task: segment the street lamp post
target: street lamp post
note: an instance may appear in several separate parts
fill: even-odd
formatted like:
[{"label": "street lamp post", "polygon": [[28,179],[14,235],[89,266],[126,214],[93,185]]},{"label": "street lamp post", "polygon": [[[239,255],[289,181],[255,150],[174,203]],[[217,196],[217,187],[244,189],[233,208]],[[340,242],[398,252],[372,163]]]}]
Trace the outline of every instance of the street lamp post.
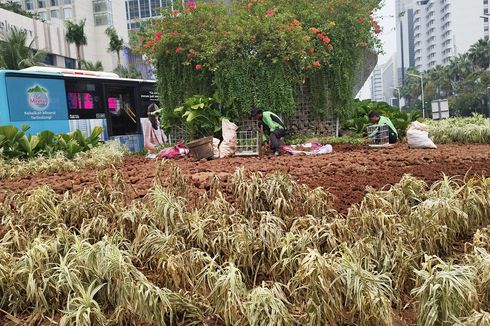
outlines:
[{"label": "street lamp post", "polygon": [[392,89],[396,90],[398,93],[398,107],[401,113],[402,110],[401,105],[401,92],[399,87],[389,87]]},{"label": "street lamp post", "polygon": [[425,119],[426,116],[425,111],[425,105],[424,88],[424,80],[422,75],[419,75],[408,73],[409,76],[412,76],[420,79],[421,81],[421,98],[422,102],[423,118]]}]

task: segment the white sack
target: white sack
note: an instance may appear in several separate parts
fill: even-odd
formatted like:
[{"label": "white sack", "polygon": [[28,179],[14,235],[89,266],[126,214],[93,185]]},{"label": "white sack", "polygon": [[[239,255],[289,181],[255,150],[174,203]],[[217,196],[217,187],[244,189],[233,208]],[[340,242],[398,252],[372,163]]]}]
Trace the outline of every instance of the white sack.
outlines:
[{"label": "white sack", "polygon": [[213,158],[215,158],[215,159],[220,157],[220,152],[219,148],[220,140],[216,138],[213,138]]},{"label": "white sack", "polygon": [[235,154],[237,146],[237,132],[238,126],[227,119],[222,119],[222,130],[223,140],[219,148],[219,154],[221,158],[232,156]]},{"label": "white sack", "polygon": [[437,147],[429,137],[429,127],[426,125],[416,121],[412,123],[407,131],[408,144],[410,148],[418,149],[427,148],[432,149],[436,149]]}]

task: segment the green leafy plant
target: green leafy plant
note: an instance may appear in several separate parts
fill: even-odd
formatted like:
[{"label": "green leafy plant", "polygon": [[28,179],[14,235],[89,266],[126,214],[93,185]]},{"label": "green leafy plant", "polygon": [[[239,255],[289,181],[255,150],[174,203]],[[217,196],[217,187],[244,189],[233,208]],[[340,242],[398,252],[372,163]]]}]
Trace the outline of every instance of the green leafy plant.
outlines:
[{"label": "green leafy plant", "polygon": [[175,109],[174,113],[182,118],[189,131],[191,139],[197,139],[203,137],[210,136],[217,132],[221,129],[220,123],[221,119],[221,113],[219,104],[212,98],[208,98],[200,95],[196,95],[185,100],[182,106]]},{"label": "green leafy plant", "polygon": [[376,102],[369,100],[355,100],[353,104],[353,109],[350,113],[350,116],[342,121],[342,128],[349,130],[359,135],[365,133],[367,128],[370,124],[368,116],[370,112],[378,112],[380,115],[388,117],[392,122],[397,130],[400,137],[404,137],[407,129],[410,123],[416,120],[420,117],[420,112],[416,110],[409,112],[410,113],[401,112],[384,102]]}]

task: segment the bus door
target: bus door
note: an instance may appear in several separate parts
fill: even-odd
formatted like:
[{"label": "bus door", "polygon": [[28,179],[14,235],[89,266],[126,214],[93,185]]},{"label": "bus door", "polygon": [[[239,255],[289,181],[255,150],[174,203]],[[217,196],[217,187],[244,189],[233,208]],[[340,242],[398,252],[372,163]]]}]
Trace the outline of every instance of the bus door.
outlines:
[{"label": "bus door", "polygon": [[107,118],[109,126],[109,136],[121,136],[138,134],[139,130],[135,106],[135,88],[130,86],[110,84],[105,84],[105,92],[106,106],[108,111]]}]

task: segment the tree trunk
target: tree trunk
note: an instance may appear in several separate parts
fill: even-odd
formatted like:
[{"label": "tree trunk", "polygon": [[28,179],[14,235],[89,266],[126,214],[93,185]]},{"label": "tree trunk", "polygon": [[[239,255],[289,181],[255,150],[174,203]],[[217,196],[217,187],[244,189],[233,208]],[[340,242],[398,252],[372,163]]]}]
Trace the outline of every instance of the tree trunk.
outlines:
[{"label": "tree trunk", "polygon": [[77,52],[77,57],[78,65],[78,69],[81,70],[81,65],[80,50],[80,46],[78,45],[76,46]]},{"label": "tree trunk", "polygon": [[115,52],[117,53],[117,60],[118,66],[121,65],[120,60],[120,51]]}]

